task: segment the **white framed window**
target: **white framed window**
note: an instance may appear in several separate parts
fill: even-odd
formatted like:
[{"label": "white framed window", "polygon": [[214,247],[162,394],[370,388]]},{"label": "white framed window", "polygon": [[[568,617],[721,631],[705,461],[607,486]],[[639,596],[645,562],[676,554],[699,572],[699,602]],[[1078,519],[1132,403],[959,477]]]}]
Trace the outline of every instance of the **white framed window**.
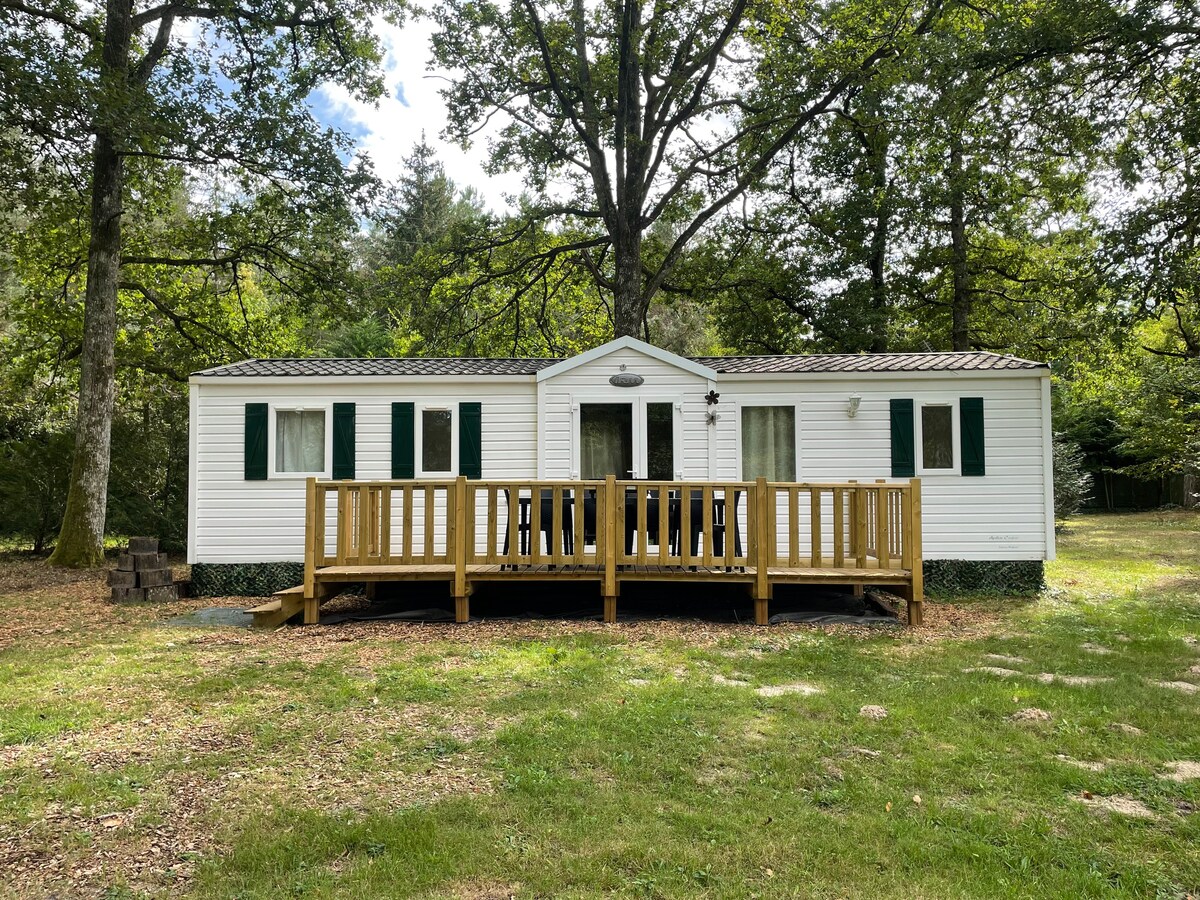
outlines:
[{"label": "white framed window", "polygon": [[302,406],[292,407],[281,405],[271,405],[268,421],[268,455],[271,465],[271,477],[329,477],[332,454],[332,434],[330,406]]},{"label": "white framed window", "polygon": [[415,420],[416,467],[418,477],[451,477],[458,472],[457,409],[456,404],[436,405],[417,406]]},{"label": "white framed window", "polygon": [[797,477],[797,418],[795,405],[761,404],[749,403],[739,406],[739,464],[742,480],[749,481],[763,476],[770,481],[795,481]]},{"label": "white framed window", "polygon": [[914,423],[917,470],[918,474],[957,474],[960,470],[960,441],[957,403],[948,401],[920,401]]}]

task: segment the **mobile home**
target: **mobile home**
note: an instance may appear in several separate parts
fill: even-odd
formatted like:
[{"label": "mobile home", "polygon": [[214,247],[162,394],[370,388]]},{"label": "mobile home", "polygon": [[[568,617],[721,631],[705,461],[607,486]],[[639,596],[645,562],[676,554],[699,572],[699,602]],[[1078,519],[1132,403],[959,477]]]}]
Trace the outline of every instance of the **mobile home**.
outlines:
[{"label": "mobile home", "polygon": [[323,584],[422,577],[446,578],[464,616],[472,583],[516,576],[596,580],[614,609],[620,581],[645,576],[744,579],[765,613],[772,584],[793,581],[895,584],[919,601],[925,571],[971,564],[979,571],[1035,571],[1054,555],[1049,366],[991,352],[685,358],[632,338],[621,338],[569,359],[255,359],[197,372],[190,379],[189,561],[198,580],[218,584],[230,573],[276,572],[310,600],[309,619],[315,619]]}]

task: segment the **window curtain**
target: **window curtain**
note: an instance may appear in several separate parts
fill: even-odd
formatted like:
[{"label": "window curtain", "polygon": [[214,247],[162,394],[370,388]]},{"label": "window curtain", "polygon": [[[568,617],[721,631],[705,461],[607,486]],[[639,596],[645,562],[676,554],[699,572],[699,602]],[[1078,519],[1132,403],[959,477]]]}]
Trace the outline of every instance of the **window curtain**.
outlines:
[{"label": "window curtain", "polygon": [[581,477],[586,480],[603,479],[609,474],[614,474],[618,478],[625,478],[629,477],[623,464],[623,450],[620,430],[609,419],[591,420],[583,418],[580,423],[580,461]]},{"label": "window curtain", "polygon": [[795,464],[795,407],[772,406],[768,407],[743,407],[741,411],[742,451],[742,480],[752,480],[763,476],[771,481],[794,481],[796,473]]},{"label": "window curtain", "polygon": [[607,403],[585,404],[579,406],[579,456],[581,477],[588,479],[604,479],[609,473],[620,479],[631,477],[632,460],[632,405],[625,403]]},{"label": "window curtain", "polygon": [[927,469],[952,469],[954,465],[952,415],[951,407],[942,405],[924,405],[922,409],[922,428],[923,466]]},{"label": "window curtain", "polygon": [[325,412],[318,410],[282,411],[277,413],[276,432],[276,472],[320,473],[324,471],[325,431]]}]

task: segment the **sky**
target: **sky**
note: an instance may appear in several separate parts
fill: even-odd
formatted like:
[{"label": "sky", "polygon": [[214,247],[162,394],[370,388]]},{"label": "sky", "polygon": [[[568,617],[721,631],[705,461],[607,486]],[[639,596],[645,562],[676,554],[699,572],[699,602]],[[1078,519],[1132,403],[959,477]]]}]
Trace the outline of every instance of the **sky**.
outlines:
[{"label": "sky", "polygon": [[440,137],[446,125],[446,105],[439,93],[445,72],[430,70],[432,22],[411,20],[400,28],[379,20],[376,25],[385,49],[384,68],[388,94],[375,105],[359,102],[337,85],[322,86],[313,110],[326,124],[343,129],[356,138],[358,151],[370,157],[377,173],[386,181],[394,181],[403,171],[403,162],[424,131],[428,143],[433,146],[449,177],[460,187],[475,186],[491,211],[502,212],[506,207],[505,195],[518,194],[523,186],[519,172],[493,176],[485,173],[486,141],[482,136],[466,151]]}]

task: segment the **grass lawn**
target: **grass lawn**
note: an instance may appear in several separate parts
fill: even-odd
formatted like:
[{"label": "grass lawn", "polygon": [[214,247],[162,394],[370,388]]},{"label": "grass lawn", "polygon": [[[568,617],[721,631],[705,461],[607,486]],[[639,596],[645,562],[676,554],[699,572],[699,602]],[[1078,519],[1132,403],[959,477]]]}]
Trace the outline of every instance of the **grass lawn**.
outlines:
[{"label": "grass lawn", "polygon": [[[1046,596],[1034,602],[991,599],[928,606],[927,627],[913,631],[715,624],[682,619],[606,625],[577,621],[487,622],[469,625],[355,624],[274,632],[163,627],[166,617],[213,601],[119,608],[105,601],[100,573],[62,574],[9,555],[0,560],[0,896],[402,897],[443,898],[569,897],[1185,897],[1200,883],[1200,515],[1156,513],[1080,519],[1062,538]],[[886,718],[865,717],[863,706],[885,707]]]}]

